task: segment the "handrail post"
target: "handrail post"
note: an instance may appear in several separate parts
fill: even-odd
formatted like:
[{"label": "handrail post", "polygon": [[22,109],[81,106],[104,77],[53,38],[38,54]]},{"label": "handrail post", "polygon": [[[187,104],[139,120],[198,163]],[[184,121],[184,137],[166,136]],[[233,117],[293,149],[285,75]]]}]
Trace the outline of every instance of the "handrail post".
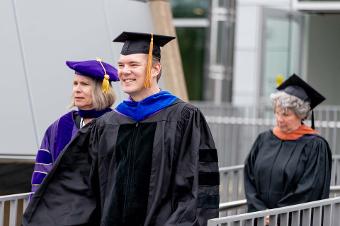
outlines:
[{"label": "handrail post", "polygon": [[3,225],[4,223],[4,202],[2,201],[0,201],[0,224]]},{"label": "handrail post", "polygon": [[10,210],[9,217],[10,215],[9,220],[9,225],[12,226],[12,225],[15,226],[17,225],[17,217],[18,203],[18,199],[14,200],[10,200],[10,208],[9,208]]}]

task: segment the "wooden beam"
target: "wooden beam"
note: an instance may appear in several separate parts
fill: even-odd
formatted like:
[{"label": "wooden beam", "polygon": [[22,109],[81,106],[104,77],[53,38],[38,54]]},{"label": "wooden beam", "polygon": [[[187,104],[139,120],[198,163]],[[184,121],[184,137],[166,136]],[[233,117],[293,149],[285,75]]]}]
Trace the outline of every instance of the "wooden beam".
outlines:
[{"label": "wooden beam", "polygon": [[[173,93],[175,95],[186,101],[188,100],[186,85],[184,75],[180,53],[177,39],[176,39],[168,44],[162,48],[162,79],[166,89]],[[170,4],[168,0],[149,0],[149,4],[151,12],[155,33],[160,34],[167,35],[176,36],[176,32],[173,23],[172,13]]]}]

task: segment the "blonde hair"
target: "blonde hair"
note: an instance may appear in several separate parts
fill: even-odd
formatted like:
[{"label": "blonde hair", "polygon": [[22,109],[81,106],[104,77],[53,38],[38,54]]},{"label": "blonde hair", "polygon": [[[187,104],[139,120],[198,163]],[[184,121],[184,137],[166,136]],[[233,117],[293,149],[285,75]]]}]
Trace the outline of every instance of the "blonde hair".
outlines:
[{"label": "blonde hair", "polygon": [[[102,90],[102,80],[100,80],[94,79],[89,77],[91,81],[91,84],[89,84],[93,87],[92,91],[92,95],[93,109],[98,110],[102,110],[106,108],[108,108],[112,106],[116,100],[116,96],[112,87],[112,85],[110,82],[110,88],[108,92],[106,93],[105,94]],[[76,106],[75,105],[74,102],[74,97],[72,93],[72,102],[70,106],[71,108]]]},{"label": "blonde hair", "polygon": [[93,106],[95,110],[102,110],[106,108],[111,107],[114,103],[116,99],[116,98],[111,82],[110,84],[110,88],[108,92],[106,93],[105,94],[102,90],[102,81],[100,80],[95,80],[95,84],[92,95],[93,95]]}]

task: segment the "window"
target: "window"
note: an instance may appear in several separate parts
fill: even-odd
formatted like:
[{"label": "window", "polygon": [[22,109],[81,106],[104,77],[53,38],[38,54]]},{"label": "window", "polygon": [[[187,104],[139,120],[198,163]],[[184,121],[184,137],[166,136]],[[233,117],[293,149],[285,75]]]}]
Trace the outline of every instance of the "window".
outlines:
[{"label": "window", "polygon": [[209,7],[209,1],[203,0],[172,0],[170,1],[174,18],[174,22],[178,39],[183,66],[189,98],[191,100],[203,100],[203,85],[205,54],[206,33],[209,23],[207,18]]}]

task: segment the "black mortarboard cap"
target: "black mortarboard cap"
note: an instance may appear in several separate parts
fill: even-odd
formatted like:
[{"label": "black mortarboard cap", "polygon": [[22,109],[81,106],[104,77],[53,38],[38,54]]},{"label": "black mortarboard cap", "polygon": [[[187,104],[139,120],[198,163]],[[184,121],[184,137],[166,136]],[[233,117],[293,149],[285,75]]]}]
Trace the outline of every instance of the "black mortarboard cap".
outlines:
[{"label": "black mortarboard cap", "polygon": [[277,90],[282,91],[286,93],[297,97],[304,101],[308,101],[310,104],[311,109],[315,108],[316,106],[325,100],[325,97],[323,96],[317,91],[298,76],[294,74],[284,81],[281,85],[277,87]]},{"label": "black mortarboard cap", "polygon": [[[279,86],[278,85],[277,89],[286,93],[297,97],[304,101],[308,101],[310,104],[311,110],[313,110],[316,106],[325,100],[325,97],[323,96],[298,76],[295,74],[293,74]],[[315,127],[314,122],[314,115],[313,111],[312,111],[311,120],[311,126],[314,130]]]},{"label": "black mortarboard cap", "polygon": [[144,88],[151,88],[151,78],[152,56],[161,59],[161,52],[160,47],[162,47],[170,41],[176,38],[172,36],[158,35],[151,33],[124,32],[122,32],[119,36],[114,39],[113,42],[124,42],[121,52],[122,55],[127,55],[141,53],[148,55],[146,73],[146,77],[144,83]]},{"label": "black mortarboard cap", "polygon": [[126,32],[123,32],[112,41],[114,42],[124,42],[121,52],[122,55],[128,55],[132,54],[141,53],[147,54],[149,53],[151,37],[153,36],[153,46],[152,55],[160,59],[161,57],[161,52],[160,47],[162,47],[170,41],[176,38],[172,36],[170,36],[153,34],[149,33]]}]

